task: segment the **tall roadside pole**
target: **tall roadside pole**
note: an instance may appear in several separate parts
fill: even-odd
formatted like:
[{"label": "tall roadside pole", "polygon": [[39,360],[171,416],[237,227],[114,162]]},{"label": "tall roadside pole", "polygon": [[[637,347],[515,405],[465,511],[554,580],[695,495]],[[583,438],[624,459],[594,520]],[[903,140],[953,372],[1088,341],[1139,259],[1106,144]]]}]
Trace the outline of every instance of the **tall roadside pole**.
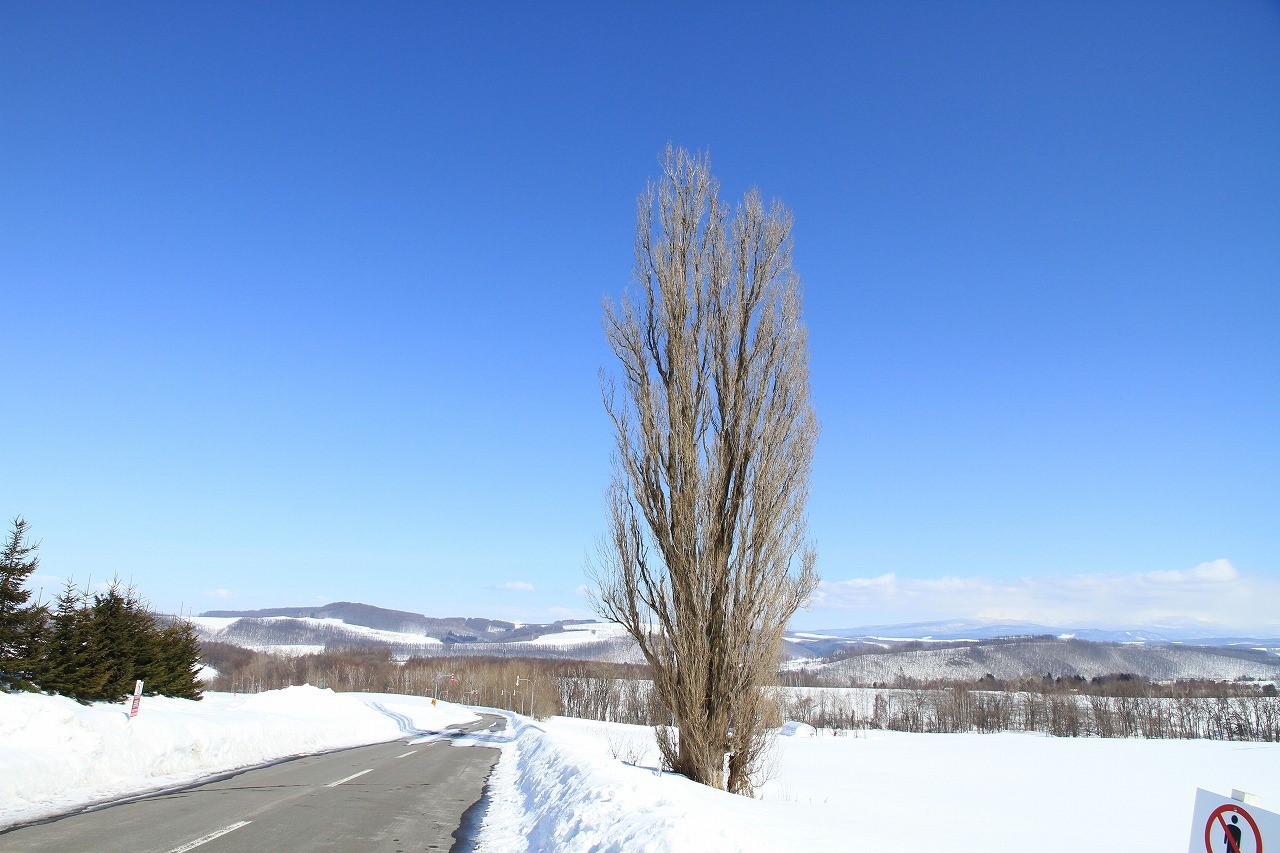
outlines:
[{"label": "tall roadside pole", "polygon": [[[530,685],[530,689],[529,716],[536,717],[536,679],[527,677],[523,677],[523,681]],[[516,686],[519,686],[522,680],[522,676],[517,676],[516,681]]]}]

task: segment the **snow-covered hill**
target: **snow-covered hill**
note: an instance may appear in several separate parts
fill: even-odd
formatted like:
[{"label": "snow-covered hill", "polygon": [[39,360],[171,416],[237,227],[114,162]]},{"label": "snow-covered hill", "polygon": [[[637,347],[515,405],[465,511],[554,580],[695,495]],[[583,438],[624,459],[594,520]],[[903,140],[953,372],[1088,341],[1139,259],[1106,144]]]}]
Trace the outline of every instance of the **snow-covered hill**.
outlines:
[{"label": "snow-covered hill", "polygon": [[334,648],[387,646],[400,656],[440,654],[446,645],[451,654],[465,653],[473,646],[483,654],[503,654],[507,647],[534,641],[547,648],[559,648],[560,642],[540,642],[546,635],[563,636],[565,646],[582,645],[581,634],[574,631],[582,620],[565,620],[547,624],[526,624],[479,618],[439,618],[348,602],[338,602],[317,608],[275,608],[252,611],[210,611],[190,619],[202,640],[228,643],[253,650],[287,654],[307,654]]},{"label": "snow-covered hill", "polygon": [[[1149,632],[1075,632],[1084,636],[1054,638],[1052,628],[1024,623],[956,620],[787,634],[786,650],[794,666],[819,667],[855,683],[887,682],[897,677],[974,679],[989,673],[1003,679],[1033,674],[1094,676],[1128,672],[1160,680],[1183,678],[1233,679],[1240,676],[1272,679],[1280,669],[1280,641],[1237,641],[1247,644],[1220,648],[1177,643]],[[320,608],[279,608],[255,611],[214,611],[191,619],[202,639],[278,654],[308,654],[336,648],[389,647],[397,657],[445,655],[519,656],[643,663],[638,647],[618,624],[571,619],[547,624],[525,624],[478,618],[438,618],[341,601]],[[950,648],[920,650],[921,639]],[[1021,639],[986,639],[1014,635]]]},{"label": "snow-covered hill", "polygon": [[284,654],[304,654],[321,652],[328,648],[387,646],[404,653],[429,653],[432,646],[442,646],[443,640],[425,634],[381,630],[360,625],[352,625],[335,618],[284,617],[280,616],[245,618],[200,616],[189,618],[202,640],[222,642],[254,650]]},{"label": "snow-covered hill", "polygon": [[591,623],[538,626],[547,631],[527,640],[459,640],[447,634],[445,639],[417,633],[385,631],[332,619],[274,616],[241,618],[200,616],[189,618],[202,641],[227,643],[251,650],[286,655],[314,654],[333,649],[387,647],[399,658],[414,656],[492,656],[556,658],[605,661],[619,663],[640,663],[642,659],[637,647],[619,626],[608,623]]},{"label": "snow-covered hill", "polygon": [[215,610],[202,613],[203,617],[235,619],[303,619],[335,621],[348,625],[407,635],[431,637],[447,642],[504,642],[534,639],[544,633],[559,631],[584,620],[563,620],[547,624],[522,623],[473,617],[430,617],[423,614],[395,610],[351,602],[335,602],[321,607],[303,608],[273,608],[248,611]]},{"label": "snow-covered hill", "polygon": [[850,684],[893,683],[897,678],[973,680],[989,674],[1001,679],[1012,679],[1027,675],[1080,676],[1087,678],[1120,673],[1142,675],[1154,680],[1197,679],[1232,680],[1242,677],[1273,680],[1280,677],[1280,657],[1263,650],[1204,648],[1176,645],[1152,645],[1101,643],[1072,639],[1031,639],[1019,641],[988,641],[953,645],[942,648],[869,652],[839,660],[805,663],[806,668],[828,674]]}]

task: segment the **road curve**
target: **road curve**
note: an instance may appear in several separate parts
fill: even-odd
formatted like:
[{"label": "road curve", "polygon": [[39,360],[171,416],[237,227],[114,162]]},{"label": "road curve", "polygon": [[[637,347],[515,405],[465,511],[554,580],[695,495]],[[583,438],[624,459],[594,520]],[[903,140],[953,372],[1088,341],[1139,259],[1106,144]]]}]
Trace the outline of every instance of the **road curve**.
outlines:
[{"label": "road curve", "polygon": [[[403,740],[299,758],[241,772],[209,783],[95,809],[0,833],[0,851],[93,851],[129,853],[225,853],[229,851],[411,851],[468,849],[461,827],[464,812],[480,800],[486,780],[500,753],[497,749],[472,746],[457,748],[444,740],[412,745]],[[486,714],[482,721],[458,728],[468,731],[505,727],[503,718]]]}]

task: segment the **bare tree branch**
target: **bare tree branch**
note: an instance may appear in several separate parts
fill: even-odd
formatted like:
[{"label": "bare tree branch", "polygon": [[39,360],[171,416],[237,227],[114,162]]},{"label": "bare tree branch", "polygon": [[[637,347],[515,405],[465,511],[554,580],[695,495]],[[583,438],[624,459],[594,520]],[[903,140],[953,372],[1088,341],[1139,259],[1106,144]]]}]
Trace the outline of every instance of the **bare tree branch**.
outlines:
[{"label": "bare tree branch", "polygon": [[814,553],[806,542],[805,505],[818,426],[809,401],[807,336],[801,317],[800,283],[791,266],[791,213],[775,200],[767,210],[757,190],[748,192],[731,217],[720,201],[708,157],[668,146],[662,158],[663,178],[638,196],[633,292],[604,302],[605,335],[621,366],[619,380],[602,379],[604,404],[615,430],[614,479],[609,493],[610,533],[593,574],[595,607],[602,616],[623,625],[636,640],[652,671],[655,690],[674,723],[659,732],[659,744],[670,767],[700,782],[750,794],[767,742],[768,722],[776,711],[763,688],[776,671],[785,624],[818,585]]}]

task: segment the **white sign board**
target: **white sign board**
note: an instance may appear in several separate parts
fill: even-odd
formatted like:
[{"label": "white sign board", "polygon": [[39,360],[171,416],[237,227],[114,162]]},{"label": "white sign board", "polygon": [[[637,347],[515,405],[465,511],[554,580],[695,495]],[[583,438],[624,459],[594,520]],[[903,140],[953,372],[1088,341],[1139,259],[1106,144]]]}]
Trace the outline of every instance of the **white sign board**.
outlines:
[{"label": "white sign board", "polygon": [[1188,853],[1265,853],[1263,844],[1274,853],[1280,853],[1280,815],[1266,811],[1256,806],[1197,788]]}]

